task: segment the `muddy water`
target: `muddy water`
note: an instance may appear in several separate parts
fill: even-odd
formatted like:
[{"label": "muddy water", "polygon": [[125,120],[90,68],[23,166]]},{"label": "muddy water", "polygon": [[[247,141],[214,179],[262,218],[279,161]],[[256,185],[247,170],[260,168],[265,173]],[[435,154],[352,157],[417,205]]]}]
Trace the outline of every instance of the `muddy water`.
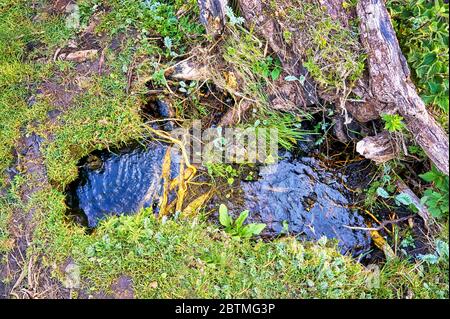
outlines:
[{"label": "muddy water", "polygon": [[[364,220],[357,212],[348,208],[352,202],[342,182],[346,178],[323,169],[315,159],[306,157],[295,158],[289,154],[285,154],[277,164],[260,167],[258,177],[255,181],[247,182],[242,181],[237,195],[228,199],[224,196],[215,196],[209,206],[215,209],[224,202],[235,215],[245,209],[250,211],[249,222],[263,222],[267,225],[264,235],[272,236],[285,232],[298,235],[299,239],[316,240],[324,236],[331,239],[337,239],[342,252],[356,255],[367,249],[371,241],[365,231],[353,230],[347,227],[365,227]],[[80,179],[71,186],[72,204],[86,215],[89,227],[95,227],[100,220],[112,215],[123,213],[127,214],[139,211],[143,207],[152,207],[157,210],[159,196],[162,190],[161,167],[168,146],[152,143],[145,148],[141,147],[120,152],[116,154],[105,152],[90,155],[84,162],[80,169]],[[178,174],[178,165],[172,162],[171,177],[175,178]]]},{"label": "muddy water", "polygon": [[[95,153],[87,157],[79,170],[80,178],[70,186],[71,200],[70,206],[85,213],[89,227],[95,227],[99,220],[111,215],[134,213],[145,207],[154,206],[162,190],[161,167],[168,146],[160,144],[151,143],[143,147],[138,147],[132,150],[123,150],[116,153],[105,152]],[[171,178],[175,178],[178,174],[178,167],[173,159],[171,166]],[[177,154],[173,154],[174,160]]]}]

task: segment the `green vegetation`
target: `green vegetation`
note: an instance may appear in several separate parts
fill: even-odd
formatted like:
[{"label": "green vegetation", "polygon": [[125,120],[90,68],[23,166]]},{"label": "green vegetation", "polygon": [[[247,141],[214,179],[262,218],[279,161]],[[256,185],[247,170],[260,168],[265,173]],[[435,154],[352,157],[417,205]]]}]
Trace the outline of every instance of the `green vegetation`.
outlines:
[{"label": "green vegetation", "polygon": [[[334,244],[323,239],[316,243],[302,243],[291,236],[269,242],[235,239],[215,226],[203,221],[201,216],[188,220],[157,220],[148,209],[134,216],[113,217],[102,222],[92,235],[86,235],[83,228],[72,224],[65,219],[64,195],[54,189],[36,194],[29,206],[38,209],[43,222],[37,232],[39,240],[35,241],[33,251],[43,253],[49,265],[62,264],[69,256],[80,268],[83,288],[93,294],[99,291],[111,294],[111,286],[122,274],[131,277],[136,297],[155,298],[215,298],[261,297],[267,298],[402,298],[408,295],[418,298],[448,298],[448,262],[441,260],[433,265],[426,262],[411,263],[395,258],[378,270],[367,269],[347,256],[342,256],[335,248]],[[65,275],[61,269],[55,268],[55,275],[63,280]]]},{"label": "green vegetation", "polygon": [[115,79],[115,73],[111,73],[109,78],[104,79],[96,78],[91,79],[89,90],[76,98],[71,109],[61,117],[61,125],[52,128],[51,133],[55,135],[53,141],[48,141],[44,153],[49,179],[64,187],[76,178],[78,173],[76,165],[80,158],[90,153],[95,149],[103,149],[111,145],[117,145],[141,137],[143,133],[139,111],[139,101],[133,96],[126,96],[123,85],[126,80]]},{"label": "green vegetation", "polygon": [[219,220],[221,224],[225,227],[225,232],[227,232],[230,236],[238,238],[249,238],[259,235],[266,226],[265,224],[261,223],[251,223],[244,226],[244,221],[248,218],[249,212],[248,210],[241,212],[238,218],[233,221],[232,217],[229,215],[227,207],[222,203],[219,208]]},{"label": "green vegetation", "polygon": [[222,178],[226,180],[229,185],[233,184],[236,178],[240,176],[241,172],[240,168],[238,169],[234,168],[233,166],[229,164],[217,163],[206,163],[205,166],[207,169],[208,173],[213,179],[218,178]]},{"label": "green vegetation", "polygon": [[382,114],[381,116],[382,118],[385,123],[385,127],[384,127],[387,131],[392,133],[395,132],[401,132],[405,127],[405,125],[403,121],[403,117],[397,114]]},{"label": "green vegetation", "polygon": [[413,79],[419,89],[422,99],[431,107],[440,111],[439,118],[444,126],[448,129],[449,93],[449,50],[448,46],[449,40],[449,4],[441,0],[390,0],[388,3],[398,38],[403,52],[407,58],[409,65],[412,69]]},{"label": "green vegetation", "polygon": [[[366,268],[349,256],[340,255],[333,242],[302,243],[290,235],[267,242],[255,237],[264,229],[262,224],[244,224],[248,213],[244,211],[235,221],[222,206],[219,220],[225,228],[208,222],[210,217],[202,214],[190,219],[172,218],[157,219],[149,208],[131,216],[113,217],[103,221],[90,235],[67,215],[64,188],[77,177],[77,164],[81,158],[95,150],[112,148],[145,138],[146,127],[140,114],[147,82],[160,89],[172,84],[185,96],[173,102],[181,115],[190,111],[181,102],[188,98],[201,118],[210,112],[196,97],[197,82],[169,84],[163,73],[179,57],[205,41],[204,28],[198,22],[198,9],[196,0],[139,1],[125,0],[79,0],[79,9],[71,12],[69,22],[62,14],[50,13],[50,1],[36,1],[36,8],[24,0],[8,0],[0,2],[0,151],[0,252],[5,259],[13,244],[7,229],[14,213],[33,216],[32,224],[36,226],[32,242],[26,252],[26,262],[39,258],[39,266],[49,267],[53,276],[64,281],[66,275],[62,267],[70,260],[81,268],[81,289],[88,293],[113,293],[111,286],[122,275],[131,277],[136,298],[203,297],[319,298],[448,298],[448,228],[436,240],[436,250],[416,261],[395,258],[380,266],[379,272]],[[305,133],[300,123],[305,117],[269,110],[266,91],[281,75],[281,61],[265,52],[263,44],[253,32],[243,28],[241,19],[228,10],[230,35],[225,39],[220,57],[233,68],[236,77],[244,82],[237,84],[229,73],[223,87],[256,104],[254,116],[241,125],[248,128],[278,128],[281,146],[289,150]],[[318,10],[299,3],[290,18],[312,19],[308,26],[311,46],[306,66],[314,78],[325,87],[343,89],[343,83],[351,84],[362,72],[364,58],[357,47],[357,34],[326,19],[318,22],[313,13]],[[29,176],[20,170],[8,186],[5,171],[11,166],[20,138],[33,133],[42,138],[41,149],[50,183],[31,195],[21,193],[21,187],[29,182]],[[80,77],[76,63],[52,60],[58,48],[65,48],[93,23],[93,17],[100,20],[92,34],[104,50],[104,72],[96,72],[96,66],[88,65],[93,73]],[[448,179],[434,170],[421,176],[429,185],[422,198],[435,216],[445,220],[448,216]],[[238,177],[253,178],[250,165],[235,166],[210,164],[208,168],[210,176],[224,179],[231,185]],[[378,198],[382,188],[402,205],[408,205],[408,198],[396,195],[393,184],[395,169],[388,168],[372,186],[372,194]],[[56,106],[57,93],[38,94],[46,82],[54,83],[62,93],[71,92],[70,102]],[[401,119],[395,117],[385,120],[393,132],[401,129]],[[412,245],[411,234],[405,234],[402,241],[404,248]],[[290,31],[282,31],[287,43],[296,38]],[[50,119],[47,112],[56,110],[61,112]],[[77,90],[67,90],[69,84],[76,84]],[[434,75],[431,79],[444,86]],[[129,85],[130,73],[134,82]],[[441,105],[437,97],[433,103]]]},{"label": "green vegetation", "polygon": [[291,1],[286,7],[287,12],[284,12],[286,21],[291,25],[298,26],[297,36],[301,38],[302,47],[297,49],[305,58],[304,66],[309,72],[313,79],[324,89],[334,91],[340,91],[347,95],[348,90],[357,79],[361,76],[365,66],[365,56],[359,43],[357,27],[346,27],[328,15],[325,8],[317,4],[303,1]]},{"label": "green vegetation", "polygon": [[424,191],[424,195],[421,200],[428,208],[431,214],[435,217],[439,218],[446,217],[448,218],[449,210],[449,177],[445,175],[433,167],[431,171],[424,173],[419,176],[425,181],[433,184],[433,188],[429,188]]},{"label": "green vegetation", "polygon": [[[45,47],[46,52],[53,50],[57,42],[66,40],[68,35],[62,19],[56,18],[31,20],[32,8],[24,1],[7,1],[0,4],[0,62],[0,132],[0,185],[4,185],[4,171],[10,165],[13,158],[12,148],[17,143],[20,136],[20,129],[33,120],[42,119],[48,106],[37,103],[31,106],[29,100],[30,96],[36,88],[32,85],[51,75],[52,69],[45,61],[41,62],[33,61],[37,54],[34,46]],[[16,30],[21,30],[19,35]]]},{"label": "green vegetation", "polygon": [[[252,117],[244,127],[256,128],[256,134],[265,134],[263,130],[258,130],[258,128],[264,128],[268,129],[273,128],[278,130],[278,144],[285,149],[290,150],[296,143],[296,141],[303,139],[304,135],[311,132],[302,129],[301,122],[306,116],[301,117],[293,114],[275,111],[270,109],[267,94],[266,92],[275,85],[273,82],[278,79],[281,74],[281,63],[278,58],[264,54],[264,49],[261,42],[255,35],[253,30],[249,31],[239,26],[233,27],[229,26],[229,34],[224,44],[223,58],[228,64],[232,66],[236,76],[244,82],[239,87],[239,96],[243,96],[248,102],[254,104],[253,108],[254,112]],[[229,80],[228,83],[224,83],[224,87],[231,89],[232,93],[236,88],[230,86]]]}]

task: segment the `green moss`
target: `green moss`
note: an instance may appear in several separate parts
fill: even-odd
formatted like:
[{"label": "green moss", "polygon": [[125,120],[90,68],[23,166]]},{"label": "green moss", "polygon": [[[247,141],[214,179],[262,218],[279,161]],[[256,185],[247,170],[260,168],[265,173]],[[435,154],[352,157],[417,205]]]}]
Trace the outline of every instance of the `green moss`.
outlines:
[{"label": "green moss", "polygon": [[79,159],[95,149],[103,149],[115,145],[122,144],[142,136],[142,121],[139,114],[140,102],[136,97],[128,96],[124,93],[124,88],[115,81],[113,74],[108,79],[97,78],[91,79],[89,90],[76,98],[70,110],[62,116],[60,125],[52,128],[54,139],[45,143],[44,154],[48,177],[63,187],[75,179],[78,173],[76,165]]},{"label": "green moss", "polygon": [[37,62],[32,59],[38,57],[37,48],[45,47],[49,52],[68,38],[68,33],[63,24],[63,20],[59,17],[33,20],[33,10],[26,1],[4,1],[0,6],[0,127],[1,133],[0,138],[0,185],[4,184],[4,171],[10,165],[13,158],[12,149],[16,144],[20,136],[20,129],[25,127],[32,122],[43,118],[46,107],[42,104],[30,106],[28,100],[36,88],[35,84],[50,76],[52,72],[52,66],[44,62]]},{"label": "green moss", "polygon": [[291,44],[292,42],[293,33],[288,30],[284,30],[283,33],[283,39],[287,44]]}]

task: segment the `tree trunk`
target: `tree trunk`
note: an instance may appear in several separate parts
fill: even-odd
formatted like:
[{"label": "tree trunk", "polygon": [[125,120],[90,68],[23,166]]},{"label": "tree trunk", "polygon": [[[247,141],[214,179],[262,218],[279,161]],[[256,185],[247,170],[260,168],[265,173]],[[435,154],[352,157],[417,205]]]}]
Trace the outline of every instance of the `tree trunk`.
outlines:
[{"label": "tree trunk", "polygon": [[[276,93],[267,92],[273,108],[294,111],[296,107],[306,106],[318,103],[318,96],[327,101],[333,103],[350,112],[360,123],[376,119],[382,113],[398,113],[404,118],[407,128],[437,168],[448,175],[449,171],[448,157],[449,147],[449,140],[444,131],[427,111],[424,103],[419,96],[409,77],[410,73],[406,60],[401,51],[388,13],[383,0],[359,0],[356,11],[346,10],[343,5],[344,0],[317,0],[326,9],[327,14],[345,27],[349,25],[349,20],[357,15],[360,21],[361,43],[367,54],[367,74],[360,79],[352,89],[353,93],[361,97],[361,101],[350,101],[340,102],[346,97],[337,97],[321,91],[309,76],[302,64],[303,62],[298,49],[305,45],[298,39],[289,45],[283,38],[283,30],[295,31],[295,26],[284,25],[277,17],[277,7],[289,7],[289,2],[275,2],[276,7],[261,0],[239,0],[239,6],[247,22],[253,24],[255,28],[281,60],[285,74],[304,77],[304,83],[288,82],[281,78],[275,83]],[[225,13],[226,0],[198,0],[201,11],[201,20],[206,26],[209,33],[214,34],[221,31],[225,23]]]},{"label": "tree trunk", "polygon": [[227,4],[227,0],[197,0],[200,10],[200,19],[201,23],[205,26],[207,33],[213,36],[219,35],[223,31],[225,24],[225,9]]},{"label": "tree trunk", "polygon": [[368,57],[368,66],[370,78],[369,82],[371,94],[378,100],[377,108],[379,113],[393,113],[398,112],[405,120],[408,129],[425,152],[438,169],[448,175],[449,171],[448,157],[449,151],[449,140],[444,131],[427,111],[424,103],[418,95],[409,77],[410,73],[405,59],[401,51],[386,8],[382,0],[359,0],[357,7],[357,11],[360,22],[361,41],[366,50]]}]

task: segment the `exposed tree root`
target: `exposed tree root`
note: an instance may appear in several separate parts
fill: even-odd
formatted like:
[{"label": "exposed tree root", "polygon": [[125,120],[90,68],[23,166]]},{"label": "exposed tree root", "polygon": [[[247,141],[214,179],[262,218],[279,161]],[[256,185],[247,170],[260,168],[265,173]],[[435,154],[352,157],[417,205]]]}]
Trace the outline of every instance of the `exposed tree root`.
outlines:
[{"label": "exposed tree root", "polygon": [[[407,128],[437,168],[448,175],[449,171],[448,157],[449,149],[449,138],[427,110],[410,79],[410,73],[405,59],[401,51],[387,10],[383,0],[359,0],[356,10],[346,9],[342,0],[328,0],[308,1],[297,4],[296,0],[268,3],[258,0],[239,0],[239,7],[249,26],[254,26],[257,31],[281,60],[285,74],[292,75],[303,80],[288,82],[282,78],[275,84],[276,94],[272,95],[269,87],[269,99],[273,108],[294,111],[296,107],[304,107],[318,102],[318,97],[335,104],[345,117],[346,125],[351,121],[347,112],[360,122],[366,122],[377,119],[383,113],[399,113],[405,120]],[[357,80],[352,80],[345,68],[338,75],[342,77],[341,84],[335,87],[326,87],[321,79],[313,80],[304,67],[306,50],[314,50],[315,45],[308,34],[308,29],[315,28],[309,24],[307,29],[303,25],[311,19],[309,9],[306,5],[325,8],[320,19],[327,19],[331,18],[343,28],[349,28],[350,20],[358,16],[360,23],[360,44],[367,55],[367,74],[363,75]],[[342,55],[345,62],[345,54],[353,54],[357,58],[360,48],[349,37]],[[209,7],[224,6],[224,0],[201,0],[202,4],[207,3]],[[298,21],[290,15],[292,10],[296,10],[301,6],[299,16],[306,21]],[[334,67],[340,69],[341,65],[325,65],[331,73]],[[232,120],[238,109],[226,116]],[[219,15],[214,21],[223,21],[223,16]],[[359,98],[349,98],[352,93]],[[293,38],[286,40],[286,34]],[[317,58],[317,54],[312,56],[313,60]],[[326,50],[327,44],[320,50]],[[210,20],[202,18],[205,23]],[[384,162],[385,158],[376,162]],[[392,152],[391,156],[397,152]]]}]

